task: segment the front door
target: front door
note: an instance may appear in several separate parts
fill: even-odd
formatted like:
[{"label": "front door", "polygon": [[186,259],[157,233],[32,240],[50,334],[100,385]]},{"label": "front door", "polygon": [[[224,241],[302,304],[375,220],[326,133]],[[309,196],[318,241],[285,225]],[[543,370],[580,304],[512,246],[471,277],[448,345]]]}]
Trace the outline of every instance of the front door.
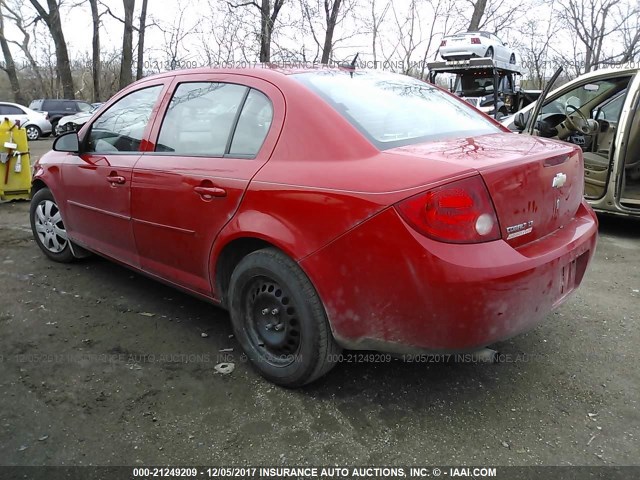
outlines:
[{"label": "front door", "polygon": [[141,143],[149,126],[149,120],[164,87],[161,82],[127,94],[115,102],[93,121],[83,138],[79,155],[69,157],[63,165],[62,179],[66,194],[65,225],[71,238],[78,243],[107,256],[133,266],[139,266],[136,253],[131,223],[130,192],[133,166],[140,156]]},{"label": "front door", "polygon": [[151,138],[157,138],[154,151],[144,153],[134,168],[132,186],[132,207],[133,229],[142,269],[186,288],[205,295],[212,295],[209,262],[214,240],[225,224],[233,217],[251,179],[268,159],[275,144],[284,113],[284,104],[281,93],[271,84],[254,78],[235,75],[214,75],[190,74],[175,82],[175,91],[167,104],[163,120],[155,123]]}]

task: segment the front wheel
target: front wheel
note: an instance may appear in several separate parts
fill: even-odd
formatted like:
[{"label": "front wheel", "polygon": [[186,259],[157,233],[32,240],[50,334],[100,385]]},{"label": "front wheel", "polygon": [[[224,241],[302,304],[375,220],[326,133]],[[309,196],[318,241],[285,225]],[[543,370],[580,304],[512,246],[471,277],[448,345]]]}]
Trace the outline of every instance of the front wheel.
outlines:
[{"label": "front wheel", "polygon": [[26,130],[26,134],[29,141],[34,141],[39,139],[42,133],[39,127],[38,127],[34,125],[29,125],[24,129]]},{"label": "front wheel", "polygon": [[60,210],[51,192],[48,188],[43,188],[36,193],[31,200],[30,211],[30,221],[33,234],[35,241],[46,256],[55,261],[65,263],[71,262],[74,258],[61,214]]},{"label": "front wheel", "polygon": [[515,64],[516,62],[516,58],[514,53],[512,53],[510,57],[509,62],[511,64]]},{"label": "front wheel", "polygon": [[277,384],[288,387],[297,387],[309,383],[328,372],[337,362],[341,350],[333,338],[323,306],[315,289],[306,275],[295,262],[277,249],[267,248],[252,253],[243,258],[235,269],[231,277],[229,292],[230,312],[235,335],[251,362],[264,377]]},{"label": "front wheel", "polygon": [[489,47],[486,52],[485,55],[486,58],[490,58],[493,59],[494,57],[494,52],[493,47]]}]

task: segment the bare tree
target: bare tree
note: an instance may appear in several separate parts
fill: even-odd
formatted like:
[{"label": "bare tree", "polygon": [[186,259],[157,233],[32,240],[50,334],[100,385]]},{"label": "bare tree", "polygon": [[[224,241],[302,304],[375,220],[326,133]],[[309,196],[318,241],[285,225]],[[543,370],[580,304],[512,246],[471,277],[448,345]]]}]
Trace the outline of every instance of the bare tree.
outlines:
[{"label": "bare tree", "polygon": [[43,7],[38,0],[30,0],[30,2],[36,10],[38,15],[38,19],[42,19],[48,27],[55,46],[56,62],[56,68],[62,87],[64,97],[70,99],[75,98],[71,69],[67,47],[61,23],[60,10],[61,2],[58,0],[47,0],[48,11]]},{"label": "bare tree", "polygon": [[[579,73],[585,73],[598,68],[605,64],[618,63],[628,61],[639,52],[638,41],[640,37],[638,18],[640,8],[637,4],[626,4],[618,0],[564,0],[559,6],[558,14],[563,23],[570,31],[576,40],[576,49],[584,55],[583,61]],[[622,34],[625,40],[622,51],[614,52],[607,54],[604,49],[606,39]],[[565,60],[572,61],[564,55]]]},{"label": "bare tree", "polygon": [[202,15],[202,22],[198,30],[199,44],[198,52],[203,63],[211,67],[216,66],[230,66],[236,61],[238,55],[243,55],[242,50],[246,45],[242,40],[249,33],[244,31],[247,24],[241,16],[245,13],[243,9],[236,9],[226,8],[220,11],[217,0],[210,0],[208,5],[210,10]]},{"label": "bare tree", "polygon": [[544,25],[539,19],[532,18],[526,21],[523,25],[521,30],[522,38],[519,45],[522,58],[522,62],[529,71],[529,75],[533,80],[536,88],[543,89],[545,77],[546,79],[547,66],[549,62],[550,45],[556,25],[552,14]]},{"label": "bare tree", "polygon": [[329,0],[324,0],[324,7],[326,23],[326,29],[321,62],[323,64],[328,64],[333,46],[333,37],[335,28],[338,20],[338,16],[342,0],[333,0],[333,3]]},{"label": "bare tree", "polygon": [[502,31],[510,29],[513,25],[519,25],[523,17],[527,15],[531,8],[530,1],[526,0],[515,2],[511,0],[467,0],[463,5],[455,1],[458,13],[463,18],[467,18],[468,12],[467,8],[460,8],[471,6],[472,8],[467,32],[487,30],[497,34]]},{"label": "bare tree", "polygon": [[119,81],[120,88],[123,88],[132,82],[133,44],[133,15],[135,7],[135,0],[123,0],[124,14],[124,26],[122,46],[122,57]]},{"label": "bare tree", "polygon": [[387,0],[383,5],[381,12],[376,11],[376,0],[371,0],[371,23],[372,45],[372,53],[374,65],[377,69],[377,45],[379,33],[380,28],[385,18],[391,4],[391,0]]},{"label": "bare tree", "polygon": [[468,30],[466,30],[470,32],[479,30],[486,10],[487,0],[467,0],[473,7],[473,11],[469,25]]},{"label": "bare tree", "polygon": [[418,14],[419,9],[418,0],[410,0],[407,12],[399,12],[396,4],[392,2],[391,7],[391,13],[393,17],[396,29],[394,42],[390,53],[386,58],[388,64],[392,70],[396,70],[394,59],[398,55],[401,62],[401,72],[407,74],[416,74],[412,64],[412,56],[423,42],[421,26],[421,20]]},{"label": "bare tree", "polygon": [[92,48],[92,101],[97,103],[100,99],[100,83],[101,69],[100,46],[100,15],[98,9],[98,0],[89,0],[91,10],[93,31]]},{"label": "bare tree", "polygon": [[141,79],[143,75],[144,55],[144,48],[146,25],[147,6],[148,0],[142,0],[142,6],[139,21],[139,30],[137,56],[137,63],[136,78],[137,80]]},{"label": "bare tree", "polygon": [[44,92],[45,88],[44,81],[38,64],[34,58],[31,51],[31,35],[28,30],[28,26],[36,26],[31,22],[28,24],[21,9],[21,2],[14,2],[10,4],[7,1],[3,0],[1,2],[5,10],[4,17],[12,22],[20,31],[22,35],[22,41],[8,40],[10,43],[14,44],[20,48],[35,76],[40,91]]},{"label": "bare tree", "polygon": [[0,66],[8,75],[13,93],[14,100],[20,104],[24,104],[25,100],[22,94],[20,83],[17,74],[15,63],[7,40],[5,36],[4,23],[4,14],[2,10],[4,3],[0,1],[0,46],[2,50],[4,58],[4,65]]},{"label": "bare tree", "polygon": [[248,6],[257,8],[260,16],[260,32],[259,36],[260,42],[260,51],[259,58],[260,62],[270,62],[271,58],[271,41],[277,19],[281,9],[286,0],[274,0],[273,7],[270,0],[260,0],[260,5],[254,0],[242,2],[240,1],[227,1],[228,5],[233,8],[247,7]]},{"label": "bare tree", "polygon": [[[431,22],[429,30],[427,34],[427,43],[425,47],[424,53],[419,76],[424,79],[427,60],[433,51],[434,46],[437,52],[438,44],[434,44],[434,39],[441,35],[443,36],[448,33],[448,28],[450,25],[449,19],[452,8],[451,4],[453,0],[427,0],[431,10]],[[441,25],[443,29],[441,32],[436,32],[437,25]]]},{"label": "bare tree", "polygon": [[[336,38],[336,30],[348,19],[355,23],[354,10],[357,4],[357,0],[300,0],[303,24],[308,25],[309,31],[303,30],[303,34],[310,34],[316,48],[314,61],[317,61],[319,56],[321,64],[328,64],[338,43],[343,43],[361,33],[352,24],[349,31]],[[306,54],[303,48],[303,59],[307,61]]]}]

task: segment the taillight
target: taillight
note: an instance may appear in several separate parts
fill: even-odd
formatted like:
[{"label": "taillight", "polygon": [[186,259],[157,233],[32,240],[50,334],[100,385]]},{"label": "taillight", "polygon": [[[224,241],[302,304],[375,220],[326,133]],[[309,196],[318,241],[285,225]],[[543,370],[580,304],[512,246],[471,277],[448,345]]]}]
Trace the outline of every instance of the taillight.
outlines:
[{"label": "taillight", "polygon": [[500,230],[496,212],[485,184],[480,176],[475,176],[447,184],[408,198],[395,206],[406,222],[419,232],[435,240],[451,243],[477,243],[497,240],[501,238]]},{"label": "taillight", "polygon": [[441,47],[442,47],[446,46],[447,42],[446,40],[442,40],[440,46]]},{"label": "taillight", "polygon": [[471,39],[471,43],[474,44],[481,44],[481,42],[480,38],[476,37],[472,37]]}]

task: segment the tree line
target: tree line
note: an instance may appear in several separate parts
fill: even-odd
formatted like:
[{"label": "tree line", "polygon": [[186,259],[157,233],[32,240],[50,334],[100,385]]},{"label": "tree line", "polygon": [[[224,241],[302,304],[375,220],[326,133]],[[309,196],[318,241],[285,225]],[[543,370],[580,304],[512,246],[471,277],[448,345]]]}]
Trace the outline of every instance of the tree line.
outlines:
[{"label": "tree line", "polygon": [[[325,64],[349,60],[356,54],[375,65],[385,63],[393,70],[419,77],[426,76],[426,62],[435,59],[441,37],[455,32],[485,30],[506,38],[527,70],[527,78],[532,85],[541,89],[553,66],[564,65],[567,79],[605,66],[626,64],[640,60],[640,4],[634,0],[524,0],[518,4],[504,0],[266,0],[176,0],[175,15],[168,19],[159,11],[167,6],[155,0],[33,0],[0,0],[0,46],[3,57],[0,67],[6,74],[0,78],[0,96],[26,105],[29,99],[47,97],[103,101],[133,81],[154,72],[181,67],[264,62],[309,62]],[[92,39],[90,51],[71,51],[65,35],[65,21],[72,13],[75,18],[86,18],[91,27]],[[145,40],[150,31],[154,36],[153,46]],[[106,48],[102,39],[106,33],[110,39]],[[115,48],[113,37],[121,39]]]}]

